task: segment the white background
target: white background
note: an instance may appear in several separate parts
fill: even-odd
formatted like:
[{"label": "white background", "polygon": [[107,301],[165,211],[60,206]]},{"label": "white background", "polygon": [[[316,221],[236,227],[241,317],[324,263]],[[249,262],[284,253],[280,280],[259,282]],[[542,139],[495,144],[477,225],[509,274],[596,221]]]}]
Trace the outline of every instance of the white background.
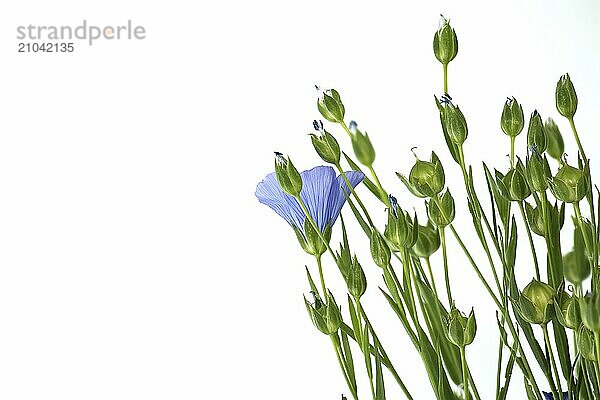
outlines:
[{"label": "white background", "polygon": [[[515,95],[528,114],[537,107],[543,117],[554,116],[565,136],[571,161],[577,152],[565,122],[554,109],[554,86],[561,73],[570,72],[580,99],[576,120],[589,155],[597,152],[600,75],[599,5],[593,2],[519,2],[475,3],[421,2],[411,7],[394,2],[279,2],[275,1],[161,2],[111,0],[89,4],[78,1],[22,1],[4,5],[0,20],[0,399],[339,399],[346,389],[328,339],[311,326],[301,298],[307,291],[303,265],[314,268],[312,260],[301,251],[291,230],[280,218],[254,198],[254,186],[273,168],[272,150],[288,153],[302,170],[321,163],[306,137],[317,114],[315,84],[339,89],[349,117],[368,131],[378,151],[376,165],[386,188],[396,194],[403,207],[424,216],[422,203],[410,197],[393,172],[407,172],[414,161],[409,149],[415,145],[422,158],[435,148],[445,165],[449,184],[459,205],[457,224],[464,239],[477,248],[470,230],[459,173],[443,143],[433,96],[442,92],[442,70],[431,50],[440,12],[449,17],[459,36],[459,54],[449,68],[449,92],[467,115],[470,131],[466,147],[467,159],[477,167],[483,159],[503,170],[508,167],[508,141],[498,127],[504,98]],[[494,309],[454,241],[450,240],[451,278],[459,308],[475,307],[480,330],[467,355],[484,399],[494,396],[497,341]],[[350,240],[368,274],[370,287],[363,301],[398,369],[416,400],[433,398],[424,369],[390,309],[378,293],[380,273],[370,261],[364,236],[355,223],[350,224]],[[78,44],[72,54],[17,54],[17,25],[79,25],[84,18],[95,25],[119,25],[130,19],[146,28],[147,40]],[[334,266],[327,260],[326,279],[341,300],[345,289]],[[517,267],[521,286],[531,278],[533,271],[528,253],[522,253]],[[521,399],[522,379],[515,373],[510,398]],[[351,150],[345,134],[336,127],[328,126],[346,150]],[[381,227],[385,210],[377,203],[369,202]],[[387,378],[389,399],[401,397],[392,379]],[[517,140],[518,154],[524,156],[524,134]],[[441,287],[439,253],[433,258]],[[489,272],[480,252],[475,252],[485,271]]]}]

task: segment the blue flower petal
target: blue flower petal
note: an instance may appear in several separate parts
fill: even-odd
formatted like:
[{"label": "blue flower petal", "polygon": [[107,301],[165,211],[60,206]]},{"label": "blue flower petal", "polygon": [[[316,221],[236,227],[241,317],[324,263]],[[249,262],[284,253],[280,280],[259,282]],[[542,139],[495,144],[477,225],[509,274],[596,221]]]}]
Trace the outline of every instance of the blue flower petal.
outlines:
[{"label": "blue flower petal", "polygon": [[[552,393],[544,392],[542,391],[543,394],[545,398],[545,400],[554,400],[553,395]],[[563,392],[563,400],[569,400],[568,393],[569,392]]]},{"label": "blue flower petal", "polygon": [[[333,225],[337,219],[342,208],[346,200],[346,195],[350,196],[351,192],[342,175],[336,177],[336,183],[332,186],[327,207],[329,211],[328,221]],[[345,173],[348,180],[353,187],[355,187],[364,179],[364,174],[357,171],[350,171]]]},{"label": "blue flower petal", "polygon": [[336,184],[336,179],[335,172],[332,167],[326,166],[319,166],[301,173],[303,183],[303,187],[300,196],[307,208],[311,216],[321,231],[323,232],[329,220],[329,211],[327,206],[329,202],[329,198],[332,186]]},{"label": "blue flower petal", "polygon": [[271,173],[264,178],[257,186],[255,194],[259,201],[263,204],[267,205],[288,222],[292,226],[297,226],[302,232],[305,216],[296,199],[282,191],[274,173]]},{"label": "blue flower petal", "polygon": [[[319,166],[301,173],[303,187],[300,196],[307,208],[309,213],[323,233],[328,224],[333,225],[337,219],[346,199],[344,192],[351,193],[342,176],[336,176],[334,169],[329,166]],[[289,226],[296,227],[303,233],[304,228],[305,215],[298,201],[293,197],[283,192],[276,178],[275,173],[270,173],[257,186],[255,194],[259,201],[268,206],[288,222]],[[345,174],[353,187],[359,184],[365,176],[361,172],[351,171]]]}]

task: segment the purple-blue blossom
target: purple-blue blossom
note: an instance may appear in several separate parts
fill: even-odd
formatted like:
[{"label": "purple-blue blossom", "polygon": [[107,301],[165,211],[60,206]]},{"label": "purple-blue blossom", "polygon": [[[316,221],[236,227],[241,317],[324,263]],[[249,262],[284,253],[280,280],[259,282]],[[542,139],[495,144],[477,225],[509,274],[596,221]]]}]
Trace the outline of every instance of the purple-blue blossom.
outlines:
[{"label": "purple-blue blossom", "polygon": [[[350,191],[342,175],[337,176],[333,168],[328,166],[318,166],[300,174],[303,184],[300,197],[306,206],[311,216],[320,230],[324,233],[327,225],[333,226],[336,221]],[[255,194],[260,202],[267,205],[288,222],[290,226],[298,228],[299,232],[304,232],[305,215],[297,199],[283,192],[276,178],[275,173],[270,173],[257,186]],[[345,173],[350,184],[355,188],[365,176],[359,171],[350,171]]]}]

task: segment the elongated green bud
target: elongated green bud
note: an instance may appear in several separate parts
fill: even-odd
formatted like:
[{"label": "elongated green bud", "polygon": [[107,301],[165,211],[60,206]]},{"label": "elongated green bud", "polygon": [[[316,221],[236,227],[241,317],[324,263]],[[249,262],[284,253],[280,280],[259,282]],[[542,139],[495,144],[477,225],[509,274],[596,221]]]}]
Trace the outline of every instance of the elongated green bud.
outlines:
[{"label": "elongated green bud", "polygon": [[453,103],[449,103],[444,107],[443,118],[444,116],[443,123],[449,138],[455,145],[459,146],[463,144],[467,138],[468,134],[468,129],[466,120],[462,112],[459,107],[452,104]]},{"label": "elongated green bud", "polygon": [[547,152],[553,159],[559,160],[563,157],[564,151],[564,142],[562,136],[558,127],[554,121],[550,118],[548,118],[545,123],[544,126],[547,138]]},{"label": "elongated green bud", "polygon": [[590,361],[596,361],[595,343],[594,334],[588,329],[583,326],[579,329],[578,342],[578,349],[581,355],[586,359]]},{"label": "elongated green bud", "polygon": [[328,132],[323,128],[323,123],[316,120],[312,122],[317,134],[311,133],[310,135],[313,146],[318,155],[326,162],[332,164],[339,164],[341,156],[341,153],[339,145],[335,137]]},{"label": "elongated green bud", "polygon": [[568,73],[561,77],[557,83],[555,95],[556,103],[556,107],[560,114],[567,118],[572,119],[576,112],[578,103],[577,95]]},{"label": "elongated green bud", "polygon": [[450,25],[449,20],[447,20],[441,15],[440,25],[434,36],[433,43],[433,48],[435,56],[439,62],[446,65],[456,57],[458,50],[458,45],[457,36],[454,30]]},{"label": "elongated green bud", "polygon": [[516,166],[512,169],[504,176],[496,170],[497,185],[502,196],[510,201],[522,201],[528,197],[531,193],[530,189],[525,176],[525,168],[520,160],[519,160]]},{"label": "elongated green bud", "polygon": [[343,123],[345,113],[345,109],[340,97],[339,93],[334,89],[330,89],[322,91],[317,85],[317,90],[321,93],[317,101],[318,110],[325,119],[331,122],[338,123]]},{"label": "elongated green bud", "polygon": [[528,147],[535,146],[536,151],[541,154],[546,151],[547,145],[547,140],[543,122],[539,113],[535,110],[532,114],[530,118],[527,135],[527,143]]},{"label": "elongated green bud", "polygon": [[596,292],[591,294],[589,293],[585,296],[580,299],[581,315],[583,323],[587,329],[595,333],[600,333],[600,295]]},{"label": "elongated green bud", "polygon": [[370,245],[371,254],[374,261],[376,265],[383,269],[387,268],[390,262],[391,256],[391,252],[383,237],[378,231],[374,229],[371,236]]},{"label": "elongated green bud", "polygon": [[505,134],[511,137],[515,137],[520,134],[524,127],[524,116],[522,106],[518,103],[514,97],[507,99],[502,112],[500,124],[502,129]]},{"label": "elongated green bud", "polygon": [[364,165],[368,167],[372,166],[372,165],[375,160],[375,151],[367,133],[365,131],[364,135],[357,127],[356,122],[351,121],[350,126],[350,130],[352,134],[351,140],[354,153],[359,162]]},{"label": "elongated green bud", "polygon": [[280,152],[275,152],[275,170],[276,178],[282,190],[286,193],[292,196],[299,196],[302,189],[302,177],[289,158],[286,159]]},{"label": "elongated green bud", "polygon": [[529,186],[532,191],[541,192],[545,191],[548,187],[548,181],[551,177],[550,168],[546,157],[541,155],[537,151],[536,147],[532,145],[531,152],[526,159],[525,176]]},{"label": "elongated green bud", "polygon": [[363,270],[361,266],[358,262],[356,256],[355,256],[351,265],[348,271],[348,274],[346,278],[347,287],[351,295],[356,298],[360,298],[365,292],[367,288],[367,282],[366,277]]}]

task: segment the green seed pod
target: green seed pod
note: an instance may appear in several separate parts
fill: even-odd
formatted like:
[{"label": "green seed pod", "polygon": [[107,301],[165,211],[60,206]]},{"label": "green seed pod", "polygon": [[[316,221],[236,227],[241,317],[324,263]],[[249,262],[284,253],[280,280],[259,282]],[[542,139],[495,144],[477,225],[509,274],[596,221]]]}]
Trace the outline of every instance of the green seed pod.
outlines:
[{"label": "green seed pod", "polygon": [[390,262],[391,257],[391,253],[389,248],[381,234],[377,230],[373,229],[370,241],[370,248],[372,257],[376,265],[383,269],[387,268]]},{"label": "green seed pod", "polygon": [[373,146],[366,132],[364,134],[359,130],[358,130],[354,121],[351,121],[350,125],[350,129],[352,133],[351,140],[353,149],[356,157],[360,163],[368,167],[372,165],[375,159],[375,151]]},{"label": "green seed pod", "polygon": [[579,299],[580,301],[581,315],[582,321],[586,328],[595,333],[600,333],[600,295],[596,292],[591,294],[589,293],[585,296]]},{"label": "green seed pod", "polygon": [[458,45],[457,36],[454,30],[450,25],[449,21],[442,16],[441,15],[440,25],[434,36],[433,43],[433,48],[435,56],[441,64],[446,65],[456,57],[458,50]]},{"label": "green seed pod", "polygon": [[571,251],[563,256],[563,269],[565,278],[570,282],[576,285],[580,284],[589,277],[591,271],[590,266],[589,260],[585,257],[577,257],[574,251]]},{"label": "green seed pod", "polygon": [[524,127],[524,116],[522,106],[518,103],[514,97],[512,98],[508,98],[505,104],[502,112],[500,124],[503,132],[507,135],[511,137],[515,137],[520,134]]},{"label": "green seed pod", "polygon": [[532,191],[541,192],[545,191],[548,187],[548,181],[551,177],[550,168],[546,156],[543,157],[533,148],[530,155],[526,159],[525,176],[530,188]]},{"label": "green seed pod", "polygon": [[588,192],[589,188],[588,181],[589,183],[588,177],[584,171],[570,166],[565,161],[557,173],[550,182],[550,189],[556,198],[567,203],[574,203],[583,199]]},{"label": "green seed pod", "polygon": [[423,258],[428,258],[439,249],[440,245],[440,238],[438,229],[433,226],[429,220],[426,226],[420,225],[418,229],[418,236],[415,245],[411,249],[411,253],[415,256]]},{"label": "green seed pod", "polygon": [[581,324],[581,315],[578,299],[570,296],[565,292],[563,291],[558,300],[554,302],[556,316],[560,324],[569,329],[577,330]]},{"label": "green seed pod", "polygon": [[539,236],[544,236],[545,229],[544,228],[544,222],[541,207],[534,208],[530,204],[526,202],[525,207],[527,217],[527,221],[529,226],[534,233]]},{"label": "green seed pod", "polygon": [[449,102],[444,106],[443,119],[444,127],[450,139],[455,145],[459,146],[463,144],[467,138],[468,134],[468,129],[466,120],[462,111],[456,106]]},{"label": "green seed pod", "polygon": [[[327,247],[308,219],[305,219],[303,232],[294,226],[293,229],[300,244],[304,251],[311,255],[318,256],[322,255],[326,251]],[[329,242],[331,235],[331,226],[329,223],[324,230],[323,235],[328,242]]]},{"label": "green seed pod", "polygon": [[299,196],[302,188],[302,180],[300,174],[289,158],[285,159],[281,153],[275,151],[275,168],[276,178],[282,190],[293,197]]},{"label": "green seed pod", "polygon": [[554,121],[550,117],[546,121],[544,126],[547,137],[547,153],[553,158],[557,160],[561,159],[564,153],[564,142],[562,136],[558,127]]},{"label": "green seed pod", "polygon": [[540,153],[540,154],[546,151],[547,145],[547,140],[543,122],[539,114],[536,109],[532,114],[530,118],[527,135],[527,143],[528,147],[535,146],[536,151]]},{"label": "green seed pod", "polygon": [[578,349],[581,355],[586,359],[590,361],[596,361],[595,346],[595,341],[594,334],[583,326],[579,329],[578,342]]},{"label": "green seed pod", "polygon": [[557,83],[555,95],[556,103],[556,107],[560,114],[567,118],[572,119],[576,112],[578,103],[577,96],[573,85],[568,74],[562,76]]},{"label": "green seed pod", "polygon": [[455,202],[448,188],[442,195],[432,199],[428,204],[428,214],[429,218],[436,227],[443,228],[449,225],[454,220],[455,214]]},{"label": "green seed pod", "polygon": [[459,347],[464,347],[472,343],[476,334],[477,327],[473,308],[468,317],[461,313],[456,307],[452,306],[451,310],[446,321],[446,328],[445,333],[448,340],[455,345]]},{"label": "green seed pod", "polygon": [[323,90],[322,92],[318,86],[316,89],[320,91],[320,95],[317,102],[318,109],[322,116],[327,120],[331,122],[338,123],[343,123],[345,113],[345,109],[340,97],[339,93],[334,89]]},{"label": "green seed pod", "polygon": [[520,160],[519,160],[516,167],[512,169],[504,176],[496,170],[497,185],[502,196],[509,201],[522,201],[528,197],[531,193],[525,175],[525,168]]},{"label": "green seed pod", "polygon": [[432,197],[440,193],[443,189],[445,185],[445,176],[442,164],[437,156],[432,151],[431,161],[422,161],[417,159],[409,174],[409,182],[416,192],[422,195],[418,197]]},{"label": "green seed pod", "polygon": [[335,137],[325,130],[321,121],[315,121],[312,122],[317,134],[310,134],[311,140],[316,152],[325,162],[333,164],[339,164],[341,156],[341,153],[339,145]]},{"label": "green seed pod", "polygon": [[367,282],[366,277],[363,270],[361,266],[358,262],[356,256],[355,256],[347,274],[346,281],[349,292],[354,298],[359,298],[365,293],[367,286]]},{"label": "green seed pod", "polygon": [[413,246],[416,242],[418,235],[418,223],[415,216],[415,222],[413,222],[406,212],[399,207],[394,196],[389,196],[391,205],[388,211],[388,223],[387,223],[384,231],[384,235],[392,247],[392,250],[397,252]]},{"label": "green seed pod", "polygon": [[549,322],[552,317],[554,295],[555,293],[552,287],[545,283],[534,279],[528,284],[520,295],[518,301],[518,309],[522,317],[527,321],[533,324],[545,324]]},{"label": "green seed pod", "polygon": [[330,335],[336,334],[342,323],[342,318],[340,310],[335,301],[330,291],[327,296],[327,300],[326,304],[321,301],[317,295],[315,295],[315,300],[313,305],[304,298],[306,308],[315,327],[325,334]]}]

